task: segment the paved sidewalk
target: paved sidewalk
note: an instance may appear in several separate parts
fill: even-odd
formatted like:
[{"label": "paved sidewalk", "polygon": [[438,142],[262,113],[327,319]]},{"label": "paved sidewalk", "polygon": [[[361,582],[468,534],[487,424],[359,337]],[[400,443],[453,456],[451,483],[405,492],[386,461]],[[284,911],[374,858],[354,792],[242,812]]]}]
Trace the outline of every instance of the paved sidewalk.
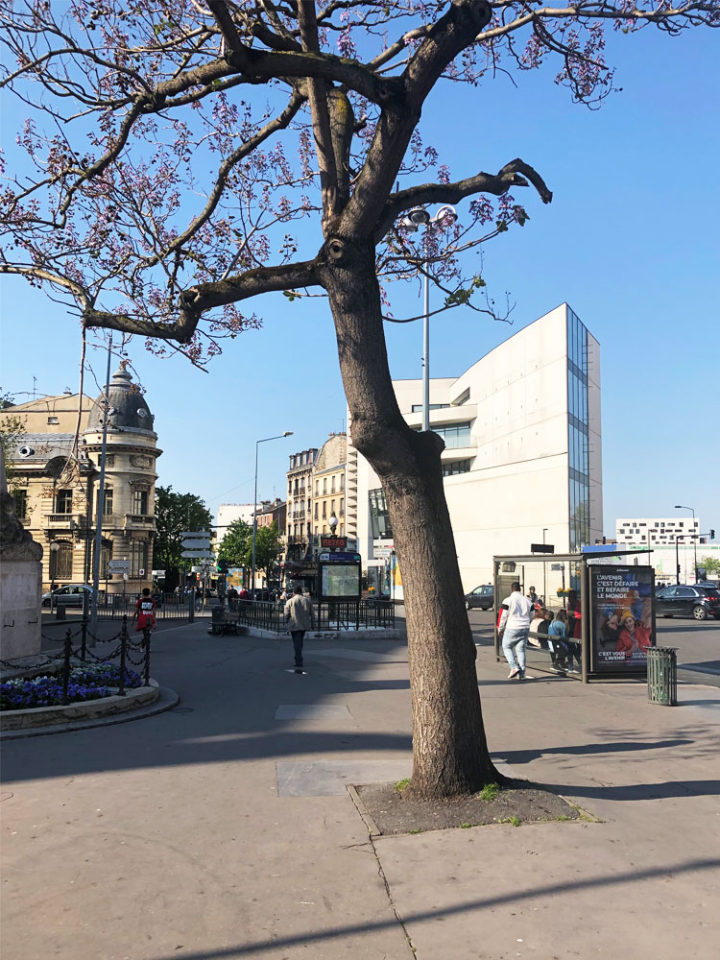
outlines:
[{"label": "paved sidewalk", "polygon": [[400,779],[410,772],[410,720],[406,648],[394,641],[306,641],[307,676],[290,673],[291,641],[208,636],[206,623],[163,628],[153,639],[153,676],[182,697],[174,710],[130,723],[3,743],[2,955],[10,960],[122,960],[212,960],[221,958],[407,960],[628,957],[637,960],[716,959],[720,937],[720,690],[681,683],[678,708],[649,704],[644,683],[601,683],[585,687],[571,680],[540,677],[524,684],[505,681],[506,669],[486,646],[478,650],[478,671],[489,741],[495,756],[510,764],[515,775],[552,785],[601,821],[503,825],[370,840],[345,788],[346,783]]}]

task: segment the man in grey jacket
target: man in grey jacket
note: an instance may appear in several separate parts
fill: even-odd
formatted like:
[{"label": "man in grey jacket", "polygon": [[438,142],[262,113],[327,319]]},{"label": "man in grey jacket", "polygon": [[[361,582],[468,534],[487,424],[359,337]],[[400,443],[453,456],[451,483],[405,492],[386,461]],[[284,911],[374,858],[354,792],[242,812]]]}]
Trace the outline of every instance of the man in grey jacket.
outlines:
[{"label": "man in grey jacket", "polygon": [[303,667],[303,644],[305,632],[314,628],[314,612],[311,598],[303,596],[302,586],[298,585],[294,589],[293,595],[286,603],[284,609],[284,615],[289,624],[289,628],[293,641],[296,670]]},{"label": "man in grey jacket", "polygon": [[520,591],[520,582],[512,582],[512,593],[502,602],[501,613],[498,623],[498,631],[502,637],[502,647],[510,668],[508,679],[512,679],[516,677],[520,680],[525,680],[526,654],[526,647],[528,638],[532,608],[531,602]]}]

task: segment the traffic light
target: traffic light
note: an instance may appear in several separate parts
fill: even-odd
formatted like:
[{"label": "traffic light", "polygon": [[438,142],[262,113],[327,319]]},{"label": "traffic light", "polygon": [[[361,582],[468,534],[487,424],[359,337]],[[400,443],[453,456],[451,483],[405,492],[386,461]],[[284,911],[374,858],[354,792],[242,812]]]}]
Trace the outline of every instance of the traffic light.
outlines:
[{"label": "traffic light", "polygon": [[223,574],[227,574],[228,570],[228,562],[225,560],[218,560],[216,566],[216,572]]},{"label": "traffic light", "polygon": [[710,539],[713,540],[715,539],[715,530],[711,528],[709,532],[710,536]]}]

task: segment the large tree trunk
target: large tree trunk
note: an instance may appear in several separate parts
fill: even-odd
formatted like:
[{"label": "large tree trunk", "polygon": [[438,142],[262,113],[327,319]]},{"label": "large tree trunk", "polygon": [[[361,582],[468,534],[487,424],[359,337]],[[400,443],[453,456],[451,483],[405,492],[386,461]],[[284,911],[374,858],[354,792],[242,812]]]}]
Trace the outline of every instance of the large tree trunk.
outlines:
[{"label": "large tree trunk", "polygon": [[372,246],[363,249],[349,242],[332,241],[323,277],[335,322],[341,370],[350,413],[352,441],[376,471],[384,489],[404,584],[413,716],[413,773],[410,788],[416,796],[445,797],[476,791],[488,782],[501,782],[488,753],[475,670],[475,648],[464,605],[461,580],[444,492],[440,462],[442,440],[432,432],[419,433],[410,429],[399,412],[389,371]]}]

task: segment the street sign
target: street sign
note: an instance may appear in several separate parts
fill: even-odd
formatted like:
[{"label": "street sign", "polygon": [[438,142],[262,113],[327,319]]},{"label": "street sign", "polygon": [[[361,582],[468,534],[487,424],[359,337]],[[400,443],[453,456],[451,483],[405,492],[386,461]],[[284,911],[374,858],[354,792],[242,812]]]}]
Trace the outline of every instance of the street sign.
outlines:
[{"label": "street sign", "polygon": [[554,554],[554,545],[550,544],[546,544],[531,544],[530,549],[532,553]]},{"label": "street sign", "polygon": [[347,538],[343,536],[321,536],[320,541],[321,547],[325,549],[345,549],[347,546]]},{"label": "street sign", "polygon": [[180,533],[180,538],[197,539],[204,539],[209,540],[211,535],[209,531],[185,531]]},{"label": "street sign", "polygon": [[129,568],[130,564],[128,559],[121,559],[119,560],[110,560],[108,563],[108,572],[113,573],[129,573]]},{"label": "street sign", "polygon": [[155,579],[162,579],[166,577],[166,572],[163,568],[163,570],[152,570],[152,577]]},{"label": "street sign", "polygon": [[206,550],[200,549],[191,549],[182,551],[181,556],[186,559],[212,559],[213,555],[207,548]]},{"label": "street sign", "polygon": [[376,558],[389,558],[394,551],[394,549],[390,547],[374,547],[374,553]]},{"label": "street sign", "polygon": [[324,552],[319,555],[319,561],[327,563],[356,563],[360,562],[360,556],[358,553],[342,552],[326,553]]}]

